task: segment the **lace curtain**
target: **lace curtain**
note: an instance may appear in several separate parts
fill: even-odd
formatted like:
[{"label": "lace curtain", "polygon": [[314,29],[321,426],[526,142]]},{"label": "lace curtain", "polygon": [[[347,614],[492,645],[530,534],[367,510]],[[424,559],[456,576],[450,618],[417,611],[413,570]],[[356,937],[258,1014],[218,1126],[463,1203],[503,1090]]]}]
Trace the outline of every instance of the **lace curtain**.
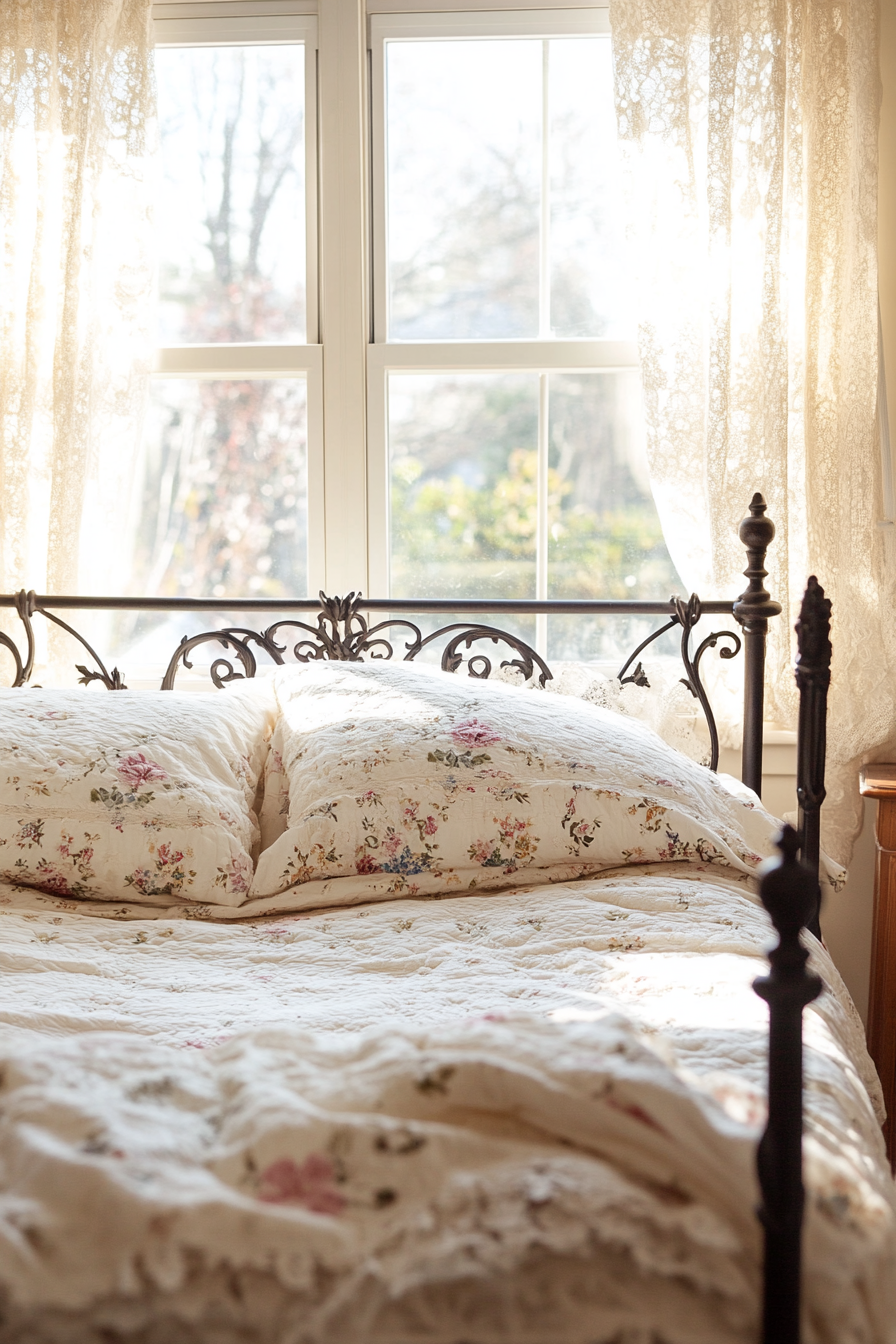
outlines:
[{"label": "lace curtain", "polygon": [[128,546],[132,493],[148,370],[152,277],[146,135],[153,108],[149,0],[1,0],[0,9],[0,385],[0,590],[32,587],[42,592],[107,590]]},{"label": "lace curtain", "polygon": [[792,630],[807,575],[815,571],[833,602],[833,680],[830,705],[826,846],[845,859],[862,817],[855,779],[858,762],[883,748],[896,732],[896,614],[892,528],[882,527],[881,466],[877,420],[877,8],[873,0],[610,0],[618,125],[625,165],[652,483],[670,551],[688,587],[710,598],[741,591],[744,556],[735,530],[755,489],[763,492],[778,530],[769,558],[770,589],[785,607],[770,636],[767,717],[795,724]]}]

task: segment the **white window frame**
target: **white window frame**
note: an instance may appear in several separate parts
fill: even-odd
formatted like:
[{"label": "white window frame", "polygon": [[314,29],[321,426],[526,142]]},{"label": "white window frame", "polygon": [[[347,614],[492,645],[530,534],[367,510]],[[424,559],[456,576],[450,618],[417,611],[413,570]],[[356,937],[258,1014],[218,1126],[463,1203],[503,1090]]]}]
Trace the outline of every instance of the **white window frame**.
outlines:
[{"label": "white window frame", "polygon": [[[308,380],[309,592],[359,590],[376,597],[389,596],[389,487],[387,386],[389,372],[531,371],[539,374],[539,472],[542,488],[547,476],[547,392],[550,373],[632,369],[640,367],[635,343],[595,340],[547,340],[467,342],[386,342],[383,324],[385,285],[385,164],[383,130],[383,43],[390,38],[553,36],[609,32],[608,5],[565,0],[561,9],[545,8],[545,0],[319,0],[260,0],[165,0],[152,6],[158,42],[167,45],[306,41],[306,154],[309,345],[173,346],[159,350],[156,373],[174,377],[286,377],[304,374]],[[539,565],[538,596],[546,595],[547,515],[543,509],[538,532]],[[317,343],[310,342],[316,304]]]},{"label": "white window frame", "polygon": [[156,377],[208,380],[240,378],[271,379],[305,378],[307,402],[308,590],[313,593],[326,582],[324,517],[321,505],[324,491],[323,394],[323,352],[319,341],[317,59],[318,39],[316,15],[289,0],[267,0],[235,4],[227,0],[194,3],[166,3],[153,5],[152,17],[156,47],[304,44],[305,87],[306,281],[306,343],[186,344],[158,348],[152,374]]},{"label": "white window frame", "polygon": [[[369,572],[372,592],[389,595],[390,540],[389,535],[390,481],[388,446],[388,377],[390,372],[423,373],[510,371],[538,373],[539,382],[537,447],[538,509],[536,544],[536,599],[548,597],[548,514],[547,510],[549,379],[551,373],[639,369],[638,344],[616,340],[551,338],[547,332],[549,296],[549,196],[543,191],[540,248],[540,339],[417,342],[388,340],[388,294],[385,72],[385,45],[390,40],[477,39],[518,37],[547,39],[578,35],[606,36],[609,41],[609,16],[607,6],[545,10],[516,4],[507,12],[443,12],[371,13],[369,20],[371,91],[373,254],[373,341],[368,350],[368,422]],[[546,643],[546,618],[538,617],[536,646]],[[551,168],[545,155],[543,174],[546,178]],[[394,0],[384,0],[393,11],[399,7]]]}]

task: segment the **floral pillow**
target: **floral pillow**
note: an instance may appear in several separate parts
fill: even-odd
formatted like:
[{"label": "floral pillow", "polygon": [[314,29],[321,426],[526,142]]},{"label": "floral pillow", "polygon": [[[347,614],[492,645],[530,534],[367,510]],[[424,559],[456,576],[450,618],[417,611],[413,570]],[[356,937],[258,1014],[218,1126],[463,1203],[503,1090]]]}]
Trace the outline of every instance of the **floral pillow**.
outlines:
[{"label": "floral pillow", "polygon": [[253,806],[274,720],[275,703],[272,694],[111,692],[18,689],[0,691],[0,878],[65,896],[166,905],[195,900],[233,906],[243,903],[252,879],[252,849],[260,834]]},{"label": "floral pillow", "polygon": [[[563,880],[622,864],[688,861],[746,875],[770,852],[779,825],[749,793],[737,797],[709,771],[670,747],[645,725],[568,697],[537,697],[517,688],[401,665],[323,663],[280,671],[273,680],[281,711],[276,734],[277,812],[286,808],[286,827],[260,855],[250,895],[259,897],[305,886],[307,894],[296,906],[366,899],[391,893],[422,894],[507,885],[508,881]],[[266,797],[275,834],[274,789],[269,775]],[[331,880],[353,877],[350,889]]]}]

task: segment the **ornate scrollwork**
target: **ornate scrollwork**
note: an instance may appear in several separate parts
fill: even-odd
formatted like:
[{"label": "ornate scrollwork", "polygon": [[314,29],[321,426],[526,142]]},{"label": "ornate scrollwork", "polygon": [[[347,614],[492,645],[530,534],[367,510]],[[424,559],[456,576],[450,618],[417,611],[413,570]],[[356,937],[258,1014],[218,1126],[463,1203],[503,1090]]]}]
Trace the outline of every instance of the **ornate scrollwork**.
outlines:
[{"label": "ornate scrollwork", "polygon": [[13,639],[0,631],[0,645],[13,655],[16,671],[12,687],[21,687],[29,682],[34,669],[35,647],[33,616],[39,614],[68,633],[86,650],[97,666],[91,669],[84,665],[76,665],[76,670],[80,673],[79,684],[87,685],[94,681],[100,681],[109,690],[126,690],[122,675],[117,668],[108,669],[97,652],[85,638],[70,625],[38,603],[34,591],[22,590],[15,594],[15,609],[25,629],[26,641],[26,653],[24,659]]},{"label": "ornate scrollwork", "polygon": [[[219,688],[231,681],[255,677],[257,662],[250,643],[266,653],[275,664],[282,665],[288,650],[298,662],[325,661],[361,661],[366,654],[375,659],[391,660],[395,650],[385,632],[407,631],[410,637],[404,645],[403,661],[413,661],[422,649],[455,632],[442,651],[442,670],[456,672],[465,660],[460,648],[470,649],[477,640],[489,640],[494,644],[503,643],[519,656],[503,661],[500,666],[516,668],[526,681],[534,675],[537,667],[542,687],[553,675],[540,655],[519,637],[490,626],[460,622],[443,627],[425,637],[413,622],[395,617],[370,626],[360,609],[362,596],[353,592],[342,598],[320,594],[321,606],[316,626],[294,619],[279,620],[261,632],[234,627],[184,637],[170,661],[160,688],[172,690],[179,667],[191,668],[190,653],[203,644],[216,643],[233,652],[242,672],[225,658],[215,659],[210,668],[212,683]],[[466,659],[469,677],[486,679],[492,672],[492,661],[485,653],[476,653]],[[291,647],[286,631],[303,632]]]},{"label": "ornate scrollwork", "polygon": [[681,658],[687,675],[680,680],[700,703],[710,736],[710,769],[716,771],[718,767],[719,743],[717,726],[711,706],[700,676],[700,662],[707,649],[716,647],[720,640],[731,640],[731,647],[722,647],[719,651],[721,658],[731,659],[739,653],[742,646],[740,637],[734,631],[717,631],[710,634],[702,641],[693,657],[690,652],[690,634],[702,615],[700,599],[695,593],[686,601],[674,595],[671,600],[675,609],[677,622],[681,625]]},{"label": "ornate scrollwork", "polygon": [[35,651],[35,644],[32,620],[32,616],[36,608],[36,596],[34,591],[21,590],[15,596],[15,609],[25,629],[26,641],[26,652],[24,659],[14,640],[0,630],[0,647],[7,649],[14,659],[15,673],[12,683],[12,687],[20,687],[28,683],[33,670]]},{"label": "ornate scrollwork", "polygon": [[677,616],[673,616],[668,622],[651,633],[643,640],[629,656],[617,675],[617,679],[622,685],[632,684],[649,689],[650,684],[642,664],[639,660],[630,675],[626,675],[631,665],[648,646],[669,630],[679,623]]},{"label": "ornate scrollwork", "polygon": [[[539,667],[539,683],[543,688],[546,682],[553,679],[549,667],[536,651],[518,637],[489,626],[457,624],[441,628],[421,641],[421,648],[454,630],[460,631],[446,645],[441,658],[441,669],[455,673],[464,661],[459,649],[463,645],[469,650],[475,641],[486,638],[495,644],[502,642],[519,653],[520,658],[504,660],[501,664],[501,668],[512,667],[520,672],[524,680],[528,681],[534,674],[535,667]],[[486,679],[491,675],[492,662],[485,653],[477,653],[467,659],[468,675],[473,678]],[[416,654],[416,650],[404,660],[409,662]]]},{"label": "ornate scrollwork", "polygon": [[41,607],[36,607],[36,611],[71,635],[86,649],[96,664],[98,670],[91,670],[83,665],[77,665],[76,670],[81,673],[79,684],[87,685],[94,681],[101,681],[108,691],[127,690],[122,675],[116,667],[108,670],[100,656],[79,632],[55,615]]},{"label": "ornate scrollwork", "polygon": [[213,684],[219,689],[229,682],[254,677],[257,670],[257,661],[249,645],[250,641],[265,650],[276,663],[282,663],[282,649],[267,639],[267,632],[262,633],[242,628],[229,628],[206,632],[190,637],[184,636],[169,663],[162,681],[160,690],[173,690],[179,664],[189,670],[194,666],[188,655],[196,648],[207,643],[218,643],[226,649],[232,649],[243,669],[242,673],[237,671],[226,658],[217,658],[212,662],[209,671]]}]

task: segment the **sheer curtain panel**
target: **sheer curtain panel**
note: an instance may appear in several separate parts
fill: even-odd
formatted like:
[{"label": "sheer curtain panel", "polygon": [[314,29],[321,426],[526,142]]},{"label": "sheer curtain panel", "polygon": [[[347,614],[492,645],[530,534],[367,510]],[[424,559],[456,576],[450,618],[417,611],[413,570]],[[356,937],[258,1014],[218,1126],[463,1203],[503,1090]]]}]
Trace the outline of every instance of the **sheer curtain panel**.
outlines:
[{"label": "sheer curtain panel", "polygon": [[891,528],[882,527],[881,464],[877,418],[877,131],[879,96],[875,0],[609,0],[618,124],[625,162],[652,484],[672,557],[689,587],[708,597],[731,593],[742,581],[736,526],[754,489],[762,489],[779,532],[769,559],[772,591],[785,605],[771,640],[767,717],[793,725],[792,630],[806,574],[815,572],[833,601],[834,641],[826,843],[844,858],[861,823],[855,764],[893,740],[896,723],[896,611]]},{"label": "sheer curtain panel", "polygon": [[149,363],[152,274],[146,140],[154,112],[148,0],[4,0],[0,5],[0,548],[0,581],[5,591],[25,585],[54,592],[106,590],[114,583],[129,543],[130,501]]}]

